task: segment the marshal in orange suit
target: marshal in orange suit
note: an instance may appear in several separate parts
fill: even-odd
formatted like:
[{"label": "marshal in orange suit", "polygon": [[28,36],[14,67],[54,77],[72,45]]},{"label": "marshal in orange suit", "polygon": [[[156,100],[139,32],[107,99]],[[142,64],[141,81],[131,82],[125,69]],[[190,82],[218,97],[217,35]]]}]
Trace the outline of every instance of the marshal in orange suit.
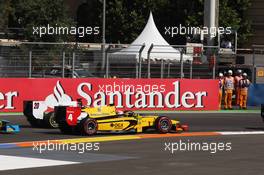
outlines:
[{"label": "marshal in orange suit", "polygon": [[235,77],[235,91],[236,95],[235,93],[236,97],[236,105],[239,105],[240,99],[240,89],[239,82],[242,78],[242,70],[238,69],[240,70],[237,70],[237,75]]},{"label": "marshal in orange suit", "polygon": [[222,98],[223,90],[224,82],[224,78],[223,73],[219,73],[219,79],[218,77],[219,83],[219,109],[221,109]]},{"label": "marshal in orange suit", "polygon": [[227,109],[232,109],[232,98],[234,87],[234,77],[232,77],[232,73],[233,74],[232,70],[229,70],[227,75],[224,79],[224,83],[225,99],[225,104],[224,108]]},{"label": "marshal in orange suit", "polygon": [[240,104],[240,109],[245,109],[247,108],[247,104],[248,90],[249,85],[250,87],[250,82],[247,77],[247,74],[245,73],[243,73],[243,78],[239,81],[240,95],[240,101],[239,106]]}]

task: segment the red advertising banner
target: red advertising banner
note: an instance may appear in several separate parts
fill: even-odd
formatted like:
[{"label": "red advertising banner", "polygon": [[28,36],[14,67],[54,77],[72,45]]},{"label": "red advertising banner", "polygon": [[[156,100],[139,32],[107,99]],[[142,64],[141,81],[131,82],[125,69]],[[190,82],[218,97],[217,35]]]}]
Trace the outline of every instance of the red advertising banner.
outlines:
[{"label": "red advertising banner", "polygon": [[43,79],[11,78],[2,78],[0,81],[0,112],[23,112],[23,100],[32,100],[43,101],[49,109],[57,105],[68,105],[74,102],[78,99],[82,99],[84,105],[93,106],[112,104],[115,104],[117,108],[129,110],[129,109],[136,110],[218,110],[218,80],[186,79],[102,79],[98,78],[82,79],[67,79],[47,78]]}]

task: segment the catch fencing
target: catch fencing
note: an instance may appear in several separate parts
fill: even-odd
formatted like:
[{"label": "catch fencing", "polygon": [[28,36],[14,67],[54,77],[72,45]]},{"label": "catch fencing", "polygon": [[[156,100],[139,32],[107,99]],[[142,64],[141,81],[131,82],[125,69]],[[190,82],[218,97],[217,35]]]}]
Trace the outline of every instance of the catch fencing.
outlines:
[{"label": "catch fencing", "polygon": [[[218,47],[207,47],[200,45],[178,45],[164,46],[152,45],[149,47],[142,45],[111,44],[79,43],[46,43],[24,42],[2,42],[0,45],[0,77],[22,77],[37,78],[68,77],[83,78],[81,77],[130,78],[193,78],[198,79],[215,78],[217,71],[217,63],[219,58],[218,51]],[[168,54],[167,50],[171,50],[176,59],[169,59],[163,56]],[[164,48],[165,52],[156,48]],[[187,60],[183,58],[188,57],[193,59]],[[105,49],[105,54],[101,53]],[[155,58],[157,54],[161,56]],[[118,54],[118,58],[114,57]]]}]

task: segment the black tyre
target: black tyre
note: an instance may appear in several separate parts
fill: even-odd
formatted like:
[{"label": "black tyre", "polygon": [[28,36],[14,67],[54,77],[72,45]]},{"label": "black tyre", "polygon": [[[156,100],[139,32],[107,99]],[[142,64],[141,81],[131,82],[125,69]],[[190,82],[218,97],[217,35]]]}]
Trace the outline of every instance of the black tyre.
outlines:
[{"label": "black tyre", "polygon": [[50,128],[58,128],[58,124],[55,119],[55,115],[54,112],[51,112],[47,114],[44,116],[44,121],[46,126]]},{"label": "black tyre", "polygon": [[86,119],[83,123],[82,121],[82,129],[83,127],[82,131],[83,131],[85,135],[93,135],[97,133],[98,125],[97,121],[95,119],[87,118]]},{"label": "black tyre", "polygon": [[168,117],[162,116],[160,117],[158,117],[155,122],[155,126],[156,130],[160,133],[166,133],[170,132],[172,127],[172,123],[170,119]]}]

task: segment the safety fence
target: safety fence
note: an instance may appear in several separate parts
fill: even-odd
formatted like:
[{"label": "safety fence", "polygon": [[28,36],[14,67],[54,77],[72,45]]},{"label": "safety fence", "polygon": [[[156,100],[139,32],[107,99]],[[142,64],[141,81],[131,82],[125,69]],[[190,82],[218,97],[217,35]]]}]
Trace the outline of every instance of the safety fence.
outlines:
[{"label": "safety fence", "polygon": [[109,78],[113,77],[124,78],[194,78],[199,79],[214,78],[217,72],[216,67],[219,57],[218,47],[206,47],[197,44],[189,45],[173,45],[169,46],[149,45],[151,46],[139,45],[111,44],[75,43],[40,43],[26,42],[12,43],[0,43],[0,77],[29,77],[36,78],[45,77],[49,78],[56,77],[73,77],[77,78],[88,77],[102,77]]}]

